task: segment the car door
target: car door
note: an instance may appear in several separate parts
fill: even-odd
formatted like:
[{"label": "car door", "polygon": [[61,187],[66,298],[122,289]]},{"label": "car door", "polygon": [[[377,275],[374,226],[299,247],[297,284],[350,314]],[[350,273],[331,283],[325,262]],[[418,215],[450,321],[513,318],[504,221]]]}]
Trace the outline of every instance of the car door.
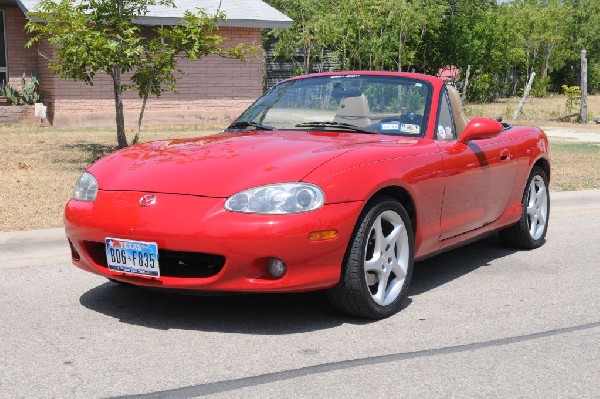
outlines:
[{"label": "car door", "polygon": [[445,170],[445,185],[441,216],[441,241],[481,227],[498,219],[505,209],[512,191],[516,174],[516,159],[512,153],[512,144],[502,133],[492,138],[471,141],[466,144],[459,142],[454,120],[454,115],[447,91],[444,86],[441,95],[435,139],[442,152]]}]

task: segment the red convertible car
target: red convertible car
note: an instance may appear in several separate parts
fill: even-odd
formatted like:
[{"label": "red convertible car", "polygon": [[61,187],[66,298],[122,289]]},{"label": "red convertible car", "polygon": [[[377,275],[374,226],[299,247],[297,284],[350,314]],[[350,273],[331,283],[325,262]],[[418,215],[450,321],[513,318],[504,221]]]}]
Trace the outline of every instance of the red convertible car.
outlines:
[{"label": "red convertible car", "polygon": [[550,164],[546,133],[535,127],[515,127],[485,117],[466,121],[456,89],[437,78],[418,74],[363,71],[318,74],[298,77],[281,82],[254,103],[222,133],[197,139],[154,141],[117,151],[92,164],[78,179],[64,215],[74,265],[114,281],[155,288],[209,292],[290,292],[325,290],[335,309],[358,317],[383,318],[398,312],[410,282],[414,262],[497,231],[508,245],[531,249],[543,245],[548,225]]}]

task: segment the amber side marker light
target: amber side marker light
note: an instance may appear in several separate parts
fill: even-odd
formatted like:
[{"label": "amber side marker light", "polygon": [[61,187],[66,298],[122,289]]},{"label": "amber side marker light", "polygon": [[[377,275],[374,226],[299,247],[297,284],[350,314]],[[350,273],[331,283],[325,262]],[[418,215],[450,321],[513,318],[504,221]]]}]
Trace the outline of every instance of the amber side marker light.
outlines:
[{"label": "amber side marker light", "polygon": [[308,236],[309,240],[314,241],[318,241],[329,240],[334,239],[338,237],[338,232],[335,230],[324,230],[326,231],[321,231],[311,232]]}]

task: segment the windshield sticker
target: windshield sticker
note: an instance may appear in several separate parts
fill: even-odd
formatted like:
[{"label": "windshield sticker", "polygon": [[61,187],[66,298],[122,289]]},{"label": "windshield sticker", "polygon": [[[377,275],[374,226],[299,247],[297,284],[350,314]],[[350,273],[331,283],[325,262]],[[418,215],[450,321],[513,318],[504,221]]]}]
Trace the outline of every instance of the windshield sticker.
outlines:
[{"label": "windshield sticker", "polygon": [[420,132],[420,125],[412,124],[401,124],[401,131],[412,134],[419,134]]},{"label": "windshield sticker", "polygon": [[355,74],[352,74],[348,75],[337,75],[331,76],[328,78],[332,79],[347,78],[354,78],[359,77],[362,75]]},{"label": "windshield sticker", "polygon": [[381,123],[381,130],[399,130],[400,128],[400,127],[399,123]]}]

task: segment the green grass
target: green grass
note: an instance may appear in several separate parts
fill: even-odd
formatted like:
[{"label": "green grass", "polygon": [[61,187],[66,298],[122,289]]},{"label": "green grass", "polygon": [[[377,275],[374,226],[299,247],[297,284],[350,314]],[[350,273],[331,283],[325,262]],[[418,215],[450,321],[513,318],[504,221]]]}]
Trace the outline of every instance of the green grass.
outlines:
[{"label": "green grass", "polygon": [[576,142],[552,142],[550,148],[551,148],[552,172],[551,187],[555,190],[567,191],[591,189],[600,189],[600,144],[596,143]]},{"label": "green grass", "polygon": [[555,151],[566,152],[587,153],[591,153],[600,154],[600,143],[576,142],[578,143],[565,143],[557,142],[552,144],[552,149]]}]

